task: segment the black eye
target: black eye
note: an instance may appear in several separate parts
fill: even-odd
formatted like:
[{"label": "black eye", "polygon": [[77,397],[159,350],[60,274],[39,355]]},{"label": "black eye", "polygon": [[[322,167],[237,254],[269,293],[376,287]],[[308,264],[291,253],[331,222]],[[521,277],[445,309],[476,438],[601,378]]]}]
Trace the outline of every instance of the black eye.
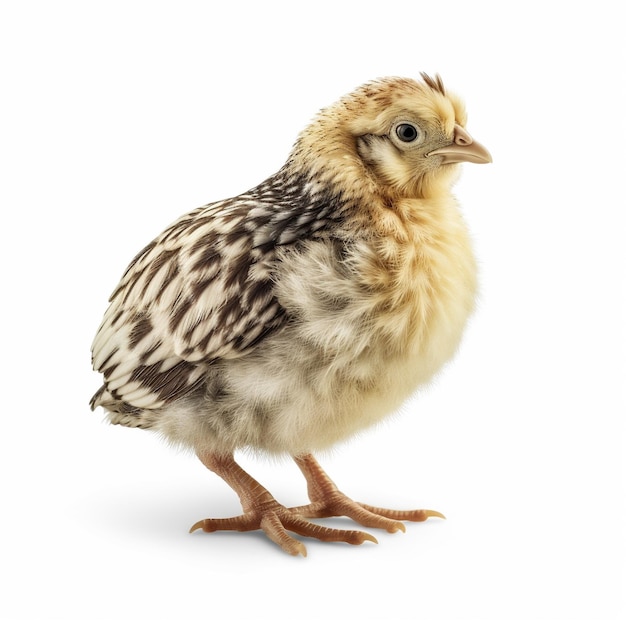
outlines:
[{"label": "black eye", "polygon": [[395,130],[396,134],[401,141],[408,143],[415,141],[418,137],[419,133],[416,127],[410,124],[406,123],[402,123],[397,126]]}]

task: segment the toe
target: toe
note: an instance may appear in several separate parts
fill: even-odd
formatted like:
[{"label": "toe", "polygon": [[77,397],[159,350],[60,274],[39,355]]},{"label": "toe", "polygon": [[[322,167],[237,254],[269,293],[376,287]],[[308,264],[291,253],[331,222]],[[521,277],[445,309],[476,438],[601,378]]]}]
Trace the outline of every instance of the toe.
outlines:
[{"label": "toe", "polygon": [[285,530],[286,525],[276,513],[270,512],[263,517],[260,524],[261,529],[265,532],[267,536],[286,552],[294,556],[300,555],[306,557],[307,553],[305,546],[299,541],[288,534]]},{"label": "toe", "polygon": [[326,542],[344,542],[353,545],[359,545],[367,541],[378,543],[375,537],[368,533],[362,531],[338,529],[322,526],[311,522],[298,516],[291,516],[283,520],[284,527],[302,536],[314,538]]},{"label": "toe", "polygon": [[432,517],[437,517],[445,519],[444,515],[436,511],[420,509],[412,510],[396,510],[378,507],[374,507],[363,503],[358,503],[358,505],[367,511],[387,519],[420,522]]}]

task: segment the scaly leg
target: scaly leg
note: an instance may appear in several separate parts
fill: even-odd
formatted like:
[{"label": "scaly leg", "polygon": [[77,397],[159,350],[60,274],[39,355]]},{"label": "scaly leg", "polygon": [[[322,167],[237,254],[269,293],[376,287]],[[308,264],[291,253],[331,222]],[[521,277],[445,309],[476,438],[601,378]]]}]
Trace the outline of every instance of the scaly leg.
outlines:
[{"label": "scaly leg", "polygon": [[304,475],[307,481],[310,504],[289,509],[293,512],[308,518],[320,518],[336,516],[346,516],[366,527],[383,529],[389,532],[405,531],[405,526],[398,520],[413,521],[424,521],[430,517],[445,517],[437,511],[419,509],[405,511],[374,507],[353,501],[340,491],[311,454],[293,458]]},{"label": "scaly leg", "polygon": [[286,532],[288,530],[306,537],[313,537],[323,541],[342,541],[356,545],[368,540],[377,543],[373,536],[361,531],[332,529],[311,523],[305,516],[278,503],[269,491],[243,470],[235,461],[233,455],[198,454],[205,466],[217,474],[231,486],[240,498],[244,513],[236,517],[220,519],[206,519],[198,522],[191,528],[190,532],[201,529],[205,532],[212,532],[220,530],[246,531],[261,529],[273,541],[289,554],[306,556],[305,546]]}]

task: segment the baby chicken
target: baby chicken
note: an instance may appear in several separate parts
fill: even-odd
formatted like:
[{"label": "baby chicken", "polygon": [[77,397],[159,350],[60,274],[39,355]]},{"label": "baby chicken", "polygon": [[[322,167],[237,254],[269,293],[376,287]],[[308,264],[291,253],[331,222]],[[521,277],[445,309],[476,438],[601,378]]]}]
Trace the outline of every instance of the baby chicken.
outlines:
[{"label": "baby chicken", "polygon": [[[111,423],[160,431],[169,441],[193,449],[205,466],[223,478],[240,497],[244,514],[230,519],[205,519],[191,528],[207,531],[261,529],[287,553],[306,555],[305,546],[287,531],[322,540],[359,544],[375,537],[363,531],[330,529],[307,519],[345,515],[366,527],[403,531],[401,520],[421,521],[442,514],[427,510],[397,511],[356,503],[341,492],[320,467],[312,454],[376,423],[397,409],[420,385],[428,381],[455,352],[474,302],[477,272],[467,230],[450,190],[461,162],[490,163],[490,153],[465,131],[466,115],[461,100],[446,90],[440,77],[422,76],[422,81],[393,77],[365,84],[326,109],[301,133],[285,165],[274,175],[244,194],[196,209],[177,220],[135,257],[116,288],[92,346],[94,368],[103,374],[104,383],[91,400],[92,409],[102,405]],[[310,505],[286,508],[234,461],[234,452],[242,448],[291,455],[307,480]]]}]

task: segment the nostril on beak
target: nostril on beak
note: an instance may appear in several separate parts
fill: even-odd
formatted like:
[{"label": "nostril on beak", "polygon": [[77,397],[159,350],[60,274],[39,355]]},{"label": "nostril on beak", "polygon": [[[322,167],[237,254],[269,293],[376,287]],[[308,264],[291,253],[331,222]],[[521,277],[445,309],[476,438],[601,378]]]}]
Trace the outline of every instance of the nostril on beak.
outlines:
[{"label": "nostril on beak", "polygon": [[473,142],[471,135],[460,126],[455,124],[454,141],[455,145],[464,146],[471,145]]}]

